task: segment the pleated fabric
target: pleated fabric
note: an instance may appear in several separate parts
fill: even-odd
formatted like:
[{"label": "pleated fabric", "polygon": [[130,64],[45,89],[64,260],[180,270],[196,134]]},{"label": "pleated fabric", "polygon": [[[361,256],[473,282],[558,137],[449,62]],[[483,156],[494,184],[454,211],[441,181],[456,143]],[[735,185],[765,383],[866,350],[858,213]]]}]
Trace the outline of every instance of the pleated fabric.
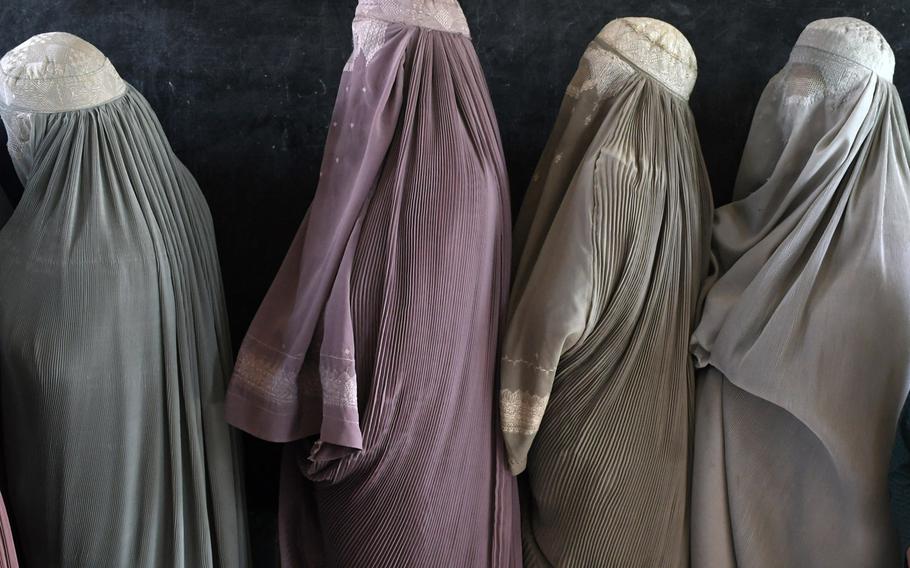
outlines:
[{"label": "pleated fabric", "polygon": [[502,423],[513,473],[526,472],[527,491],[522,502],[524,563],[528,566],[644,566],[679,567],[688,565],[688,497],[690,440],[693,411],[693,367],[688,352],[701,283],[706,274],[712,199],[694,121],[685,99],[635,65],[616,43],[605,42],[611,26],[629,24],[654,47],[655,57],[679,61],[690,55],[694,83],[694,56],[681,34],[664,22],[635,18],[613,21],[587,50],[564,99],[556,125],[535,174],[516,226],[517,265],[502,359]]},{"label": "pleated fabric", "polygon": [[0,496],[0,568],[18,568],[19,565],[12,531],[9,519],[2,496]]},{"label": "pleated fabric", "polygon": [[[18,562],[13,535],[5,503],[1,495],[0,498],[0,568],[18,568]],[[0,186],[0,229],[5,225],[11,214],[12,208],[5,192]]]},{"label": "pleated fabric", "polygon": [[229,389],[229,421],[266,440],[285,442],[280,503],[281,557],[284,566],[404,567],[449,566],[519,566],[520,560],[516,485],[507,470],[503,445],[495,424],[494,379],[499,324],[507,292],[510,226],[507,181],[497,125],[480,68],[457,2],[364,2],[360,3],[354,25],[355,50],[341,80],[316,195],[285,260],[244,341]]},{"label": "pleated fabric", "polygon": [[[15,131],[28,139],[13,157],[29,156],[23,198],[0,235],[0,405],[8,504],[26,566],[234,567],[249,566],[244,496],[237,441],[223,419],[223,398],[232,358],[213,228],[207,205],[193,177],[175,156],[148,102],[129,86],[123,95],[107,104],[69,112],[28,114]],[[5,121],[23,120],[23,111],[2,110]]]},{"label": "pleated fabric", "polygon": [[849,17],[812,22],[800,37],[786,66],[770,81],[758,103],[736,183],[733,202],[715,212],[713,249],[718,265],[717,279],[705,297],[704,314],[692,341],[702,371],[697,384],[697,413],[692,498],[692,564],[711,568],[786,566],[843,568],[899,566],[901,556],[889,508],[887,477],[898,413],[910,387],[910,236],[910,140],[900,98],[891,81],[895,59],[885,39],[869,24]]}]

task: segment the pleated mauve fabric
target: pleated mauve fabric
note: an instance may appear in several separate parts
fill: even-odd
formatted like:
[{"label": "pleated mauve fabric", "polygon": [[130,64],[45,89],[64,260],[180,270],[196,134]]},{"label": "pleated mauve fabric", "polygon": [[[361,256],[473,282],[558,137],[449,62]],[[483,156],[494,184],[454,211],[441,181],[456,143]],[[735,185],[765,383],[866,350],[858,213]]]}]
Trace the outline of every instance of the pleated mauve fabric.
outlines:
[{"label": "pleated mauve fabric", "polygon": [[[19,568],[12,531],[4,499],[0,495],[0,568]],[[0,186],[0,229],[4,226],[11,215],[12,209],[5,191]]]},{"label": "pleated mauve fabric", "polygon": [[[0,107],[15,146],[14,161],[32,164],[22,169],[26,190],[12,217],[0,233],[0,405],[8,503],[23,561],[28,566],[232,567],[249,566],[244,496],[237,441],[223,419],[223,399],[231,363],[231,351],[213,228],[206,202],[193,177],[175,156],[150,105],[129,86],[121,96],[103,105],[65,112],[33,112]],[[38,36],[38,45],[48,45],[47,61],[76,45],[77,50],[89,45],[66,33]]]},{"label": "pleated mauve fabric", "polygon": [[19,565],[12,531],[4,500],[0,496],[0,568],[18,568]]},{"label": "pleated mauve fabric", "polygon": [[812,22],[800,37],[786,66],[770,81],[758,103],[734,191],[734,202],[715,211],[713,248],[719,271],[705,299],[703,318],[694,335],[694,350],[703,369],[697,383],[697,410],[692,498],[692,562],[697,566],[748,568],[774,566],[843,568],[899,566],[901,555],[889,508],[887,475],[899,410],[910,387],[910,235],[910,140],[900,99],[891,79],[895,59],[886,41],[871,25],[849,17]]},{"label": "pleated mauve fabric", "polygon": [[[693,413],[693,367],[687,350],[701,283],[706,274],[711,195],[693,117],[684,98],[630,62],[626,54],[650,49],[656,60],[687,61],[678,72],[692,75],[681,83],[694,84],[695,60],[685,39],[670,25],[643,17],[612,21],[589,47],[570,87],[516,224],[516,250],[519,254],[502,357],[502,423],[513,473],[525,472],[527,487],[522,503],[524,558],[526,566],[646,566],[679,567],[688,565],[688,498],[690,439]],[[635,35],[624,36],[626,25]]]},{"label": "pleated mauve fabric", "polygon": [[519,566],[520,560],[516,485],[507,470],[503,445],[495,424],[494,381],[498,329],[508,284],[509,213],[507,181],[499,135],[485,84],[459,5],[452,1],[423,2],[363,1],[354,23],[354,52],[342,77],[316,196],[282,266],[244,341],[229,391],[229,421],[263,439],[286,442],[281,485],[280,534],[282,561],[284,566]]}]

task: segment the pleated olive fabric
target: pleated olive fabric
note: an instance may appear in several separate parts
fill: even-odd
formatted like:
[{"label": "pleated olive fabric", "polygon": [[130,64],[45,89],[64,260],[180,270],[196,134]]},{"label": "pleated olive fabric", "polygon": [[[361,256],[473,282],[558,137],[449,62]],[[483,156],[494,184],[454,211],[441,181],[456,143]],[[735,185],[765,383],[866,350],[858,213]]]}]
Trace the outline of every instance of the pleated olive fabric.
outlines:
[{"label": "pleated olive fabric", "polygon": [[524,558],[526,566],[645,566],[676,567],[688,565],[688,504],[690,429],[693,413],[693,367],[688,351],[700,286],[706,272],[712,199],[696,130],[686,99],[696,78],[695,59],[685,38],[669,24],[645,18],[626,18],[611,22],[588,48],[563,102],[556,126],[542,157],[516,226],[516,246],[519,256],[502,359],[502,423],[513,473],[526,471],[527,493],[522,503]]},{"label": "pleated olive fabric", "polygon": [[[18,561],[11,527],[3,498],[0,495],[0,568],[18,568]],[[11,214],[12,209],[5,191],[0,186],[0,229],[5,225]]]},{"label": "pleated olive fabric", "polygon": [[243,343],[228,394],[228,420],[253,434],[272,441],[287,442],[281,486],[280,535],[283,566],[401,567],[521,565],[516,483],[507,470],[504,449],[495,422],[495,374],[498,328],[507,293],[510,225],[507,180],[496,121],[463,14],[455,1],[361,1],[353,27],[355,50],[343,74],[326,146],[319,187],[294,242]]},{"label": "pleated olive fabric", "polygon": [[692,564],[712,568],[785,566],[843,568],[899,566],[901,556],[889,509],[887,474],[898,414],[910,386],[910,204],[910,140],[900,98],[891,82],[895,59],[885,39],[869,24],[849,17],[815,21],[803,31],[785,67],[770,81],[758,103],[734,191],[734,202],[716,210],[713,245],[718,264],[718,279],[706,295],[703,317],[694,335],[694,348],[703,371],[699,374],[692,498]]},{"label": "pleated olive fabric", "polygon": [[[148,102],[126,84],[122,94],[105,104],[64,112],[32,112],[18,104],[18,94],[67,92],[50,87],[56,79],[7,74],[10,101],[0,109],[9,129],[14,161],[24,176],[25,192],[11,219],[0,233],[0,404],[8,504],[25,566],[146,567],[249,567],[243,486],[236,439],[223,419],[223,398],[231,362],[231,351],[212,222],[206,203],[193,177],[174,154]],[[54,72],[101,55],[88,43],[67,34],[45,34],[32,39],[5,62],[30,57],[38,63],[28,68]],[[67,83],[76,93],[92,81],[87,74]]]}]

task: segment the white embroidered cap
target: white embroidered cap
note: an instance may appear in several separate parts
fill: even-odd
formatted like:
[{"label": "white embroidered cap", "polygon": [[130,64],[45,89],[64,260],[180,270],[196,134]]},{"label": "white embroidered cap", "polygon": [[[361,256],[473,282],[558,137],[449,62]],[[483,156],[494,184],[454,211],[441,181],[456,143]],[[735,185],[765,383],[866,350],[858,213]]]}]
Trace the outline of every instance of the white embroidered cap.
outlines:
[{"label": "white embroidered cap", "polygon": [[887,80],[892,82],[895,66],[895,56],[890,46],[882,34],[872,25],[858,19],[846,17],[816,20],[808,25],[798,38],[796,46],[813,48],[833,54],[868,68]]},{"label": "white embroidered cap", "polygon": [[0,106],[8,110],[31,112],[64,112],[87,108],[103,104],[123,95],[126,90],[126,84],[120,77],[109,60],[95,46],[72,34],[60,32],[51,32],[34,36],[10,51],[0,61]]},{"label": "white embroidered cap", "polygon": [[687,100],[694,86],[697,76],[697,62],[693,49],[682,33],[670,24],[656,19],[641,17],[627,17],[614,20],[607,24],[599,34],[598,39],[621,55],[632,64],[664,85],[676,94]]}]

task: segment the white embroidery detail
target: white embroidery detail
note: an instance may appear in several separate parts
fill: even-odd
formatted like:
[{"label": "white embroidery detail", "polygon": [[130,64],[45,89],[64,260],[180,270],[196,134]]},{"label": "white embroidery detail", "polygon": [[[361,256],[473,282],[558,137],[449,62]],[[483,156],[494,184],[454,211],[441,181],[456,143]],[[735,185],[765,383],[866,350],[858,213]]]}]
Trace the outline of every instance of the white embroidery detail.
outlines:
[{"label": "white embroidery detail", "polygon": [[549,396],[541,396],[523,391],[515,391],[503,388],[500,393],[501,429],[506,433],[529,435],[537,432],[541,423],[549,400]]},{"label": "white embroidery detail", "polygon": [[249,350],[241,350],[234,367],[234,374],[242,379],[239,383],[245,388],[253,391],[261,398],[281,404],[287,404],[292,403],[297,399],[298,391],[297,371],[288,369],[272,360],[260,356]]},{"label": "white embroidery detail", "polygon": [[235,375],[242,378],[241,385],[266,400],[285,405],[297,401],[298,395],[321,400],[327,405],[357,408],[357,382],[353,358],[321,354],[318,368],[315,361],[309,358],[303,360],[299,372],[292,364],[301,360],[292,357],[290,369],[286,366],[284,359],[274,360],[260,355],[251,350],[241,350],[233,370]]},{"label": "white embroidery detail", "polygon": [[318,370],[314,362],[308,360],[306,366],[306,372],[301,374],[302,379],[300,388],[303,396],[320,399],[325,405],[357,408],[357,382],[353,359],[321,354]]},{"label": "white embroidery detail", "polygon": [[457,0],[360,0],[356,10],[355,18],[368,18],[394,22],[446,32],[461,34],[470,37],[470,32],[465,17]]},{"label": "white embroidery detail", "polygon": [[355,62],[359,56],[363,56],[366,66],[372,61],[376,54],[385,42],[387,29],[389,24],[385,21],[373,19],[355,19],[352,25],[353,45],[353,51],[344,70],[348,71],[352,70]]},{"label": "white embroidery detail", "polygon": [[325,404],[335,406],[343,406],[357,408],[357,400],[358,396],[356,374],[353,368],[353,364],[348,368],[332,366],[324,361],[319,367],[320,384],[322,392],[322,399]]},{"label": "white embroidery detail", "polygon": [[555,367],[551,369],[543,367],[537,362],[521,359],[515,359],[507,356],[503,356],[502,361],[507,364],[519,366],[525,366],[542,373],[549,374],[555,373],[557,369]]},{"label": "white embroidery detail", "polygon": [[460,34],[470,37],[468,25],[460,6],[456,0],[361,0],[358,5],[352,26],[353,44],[353,51],[344,69],[350,72],[360,56],[364,56],[365,64],[369,65],[385,42],[389,23],[400,23],[440,31]]},{"label": "white embroidery detail", "polygon": [[792,52],[788,63],[779,76],[782,93],[786,104],[804,106],[810,106],[823,99],[830,108],[838,109],[847,99],[849,94],[864,84],[872,72],[866,67],[835,54],[798,46]]},{"label": "white embroidery detail", "polygon": [[[614,53],[596,44],[592,44],[586,51],[583,57],[578,71],[566,91],[567,96],[577,99],[587,91],[594,90],[599,98],[614,96],[620,89],[625,81],[636,73],[635,68]],[[586,119],[586,125],[592,121],[589,115]]]},{"label": "white embroidery detail", "polygon": [[0,61],[0,104],[10,109],[37,112],[63,112],[98,106],[121,96],[126,92],[127,85],[119,76],[110,61],[94,46],[71,34],[53,32],[34,36],[7,53]]}]

